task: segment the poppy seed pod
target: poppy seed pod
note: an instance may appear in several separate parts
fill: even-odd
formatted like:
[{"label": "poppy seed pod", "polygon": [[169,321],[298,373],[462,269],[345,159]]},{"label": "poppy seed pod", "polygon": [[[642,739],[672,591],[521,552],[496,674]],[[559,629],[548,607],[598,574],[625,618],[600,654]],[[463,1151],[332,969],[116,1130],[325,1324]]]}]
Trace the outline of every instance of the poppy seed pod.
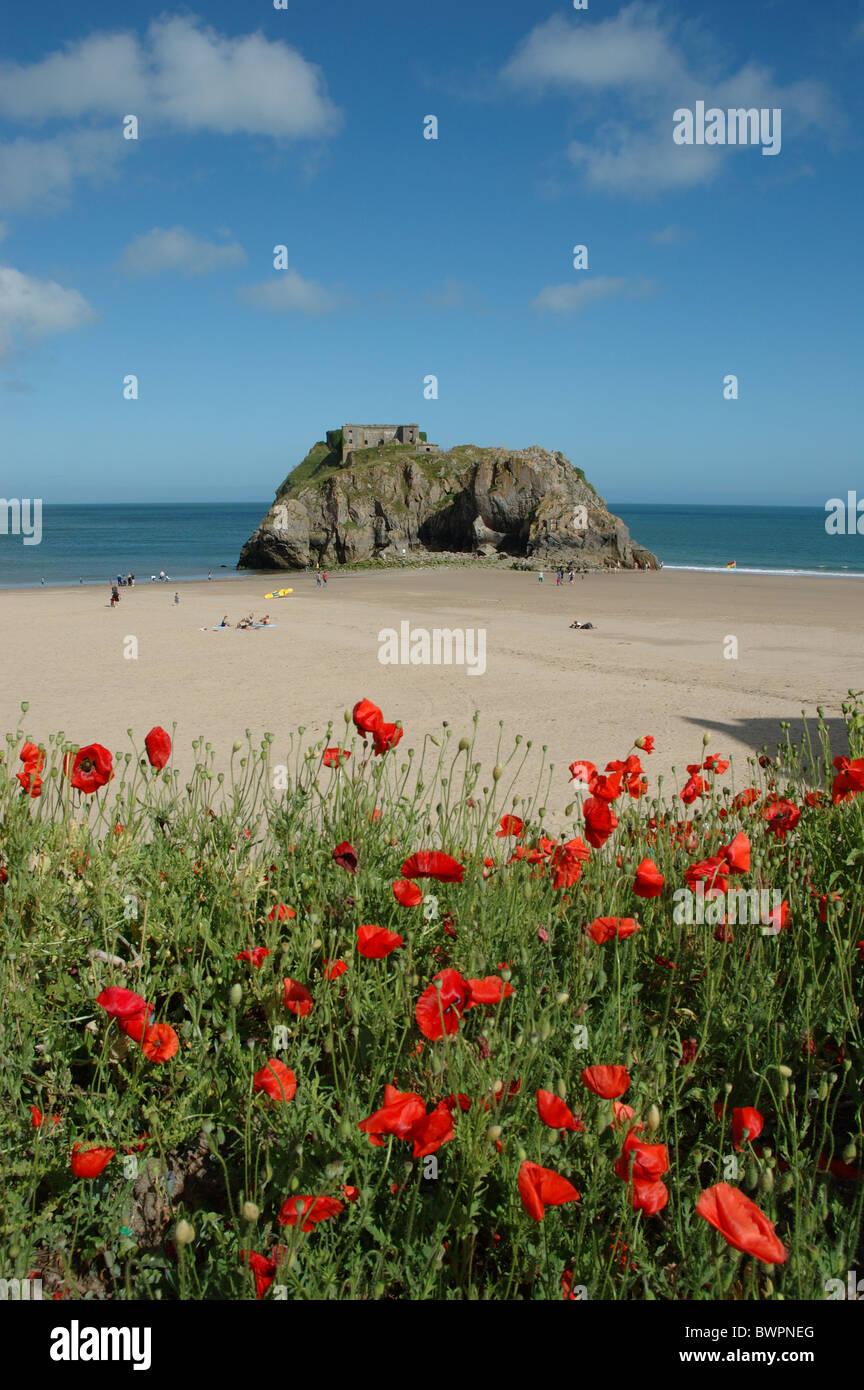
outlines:
[{"label": "poppy seed pod", "polygon": [[174,1240],[175,1244],[182,1247],[191,1243],[195,1238],[195,1229],[187,1220],[182,1220],[177,1223],[174,1233]]},{"label": "poppy seed pod", "polygon": [[259,1207],[253,1202],[247,1201],[243,1203],[242,1212],[243,1219],[248,1222],[256,1222],[260,1214]]}]

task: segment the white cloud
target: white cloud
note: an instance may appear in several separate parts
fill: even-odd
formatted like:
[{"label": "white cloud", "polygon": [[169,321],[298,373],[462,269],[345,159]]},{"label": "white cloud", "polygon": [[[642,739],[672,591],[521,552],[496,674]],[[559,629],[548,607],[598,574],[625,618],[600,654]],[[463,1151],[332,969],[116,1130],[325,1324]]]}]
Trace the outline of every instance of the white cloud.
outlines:
[{"label": "white cloud", "polygon": [[675,224],[670,224],[665,227],[657,231],[653,234],[651,239],[654,244],[661,245],[674,245],[680,243],[682,236],[681,228]]},{"label": "white cloud", "polygon": [[118,127],[116,132],[81,129],[43,140],[35,140],[23,137],[0,144],[0,205],[6,210],[21,210],[39,202],[54,206],[62,202],[76,179],[84,178],[99,183],[117,172],[115,167],[128,145],[122,138]]},{"label": "white cloud", "polygon": [[656,292],[656,282],[645,278],[629,279],[625,277],[606,277],[600,276],[577,283],[561,283],[545,287],[533,300],[531,307],[541,312],[563,315],[578,314],[593,303],[616,297],[641,298],[648,297]]},{"label": "white cloud", "polygon": [[254,307],[277,313],[299,313],[317,317],[330,313],[341,307],[343,302],[342,298],[314,281],[305,279],[296,271],[288,269],[274,273],[273,279],[242,287],[238,295],[246,303]]},{"label": "white cloud", "polygon": [[481,311],[486,305],[475,288],[469,284],[448,276],[440,289],[429,289],[424,294],[424,301],[432,307],[445,310]]},{"label": "white cloud", "polygon": [[59,118],[112,117],[119,126],[124,114],[136,114],[143,123],[226,134],[241,133],[291,139],[329,135],[339,124],[339,112],[330,101],[321,70],[286,43],[256,33],[227,38],[206,25],[195,16],[166,16],[151,23],[143,40],[133,33],[93,34],[29,65],[0,64],[0,113],[15,120],[42,123]]},{"label": "white cloud", "polygon": [[76,290],[65,289],[53,281],[37,279],[8,266],[0,266],[0,357],[11,355],[19,338],[28,342],[35,342],[52,335],[74,331],[94,319],[95,312],[85,298]]},{"label": "white cloud", "polygon": [[240,245],[233,242],[222,244],[198,238],[180,225],[169,229],[155,228],[137,237],[125,248],[121,261],[123,269],[133,275],[149,275],[168,270],[190,275],[200,275],[246,263],[246,253]]},{"label": "white cloud", "polygon": [[592,125],[600,98],[605,116],[588,137],[571,142],[566,155],[584,171],[587,183],[603,190],[641,195],[711,183],[725,167],[730,153],[741,146],[676,146],[672,140],[673,114],[677,108],[694,108],[696,100],[724,109],[756,106],[782,109],[784,136],[812,127],[827,129],[837,120],[827,89],[816,81],[801,81],[782,86],[769,69],[750,62],[729,76],[719,77],[716,71],[698,71],[690,61],[672,23],[666,20],[660,6],[635,0],[613,17],[591,22],[582,15],[568,19],[558,15],[534,28],[500,73],[505,86],[532,96],[564,91],[579,103],[580,124]]}]

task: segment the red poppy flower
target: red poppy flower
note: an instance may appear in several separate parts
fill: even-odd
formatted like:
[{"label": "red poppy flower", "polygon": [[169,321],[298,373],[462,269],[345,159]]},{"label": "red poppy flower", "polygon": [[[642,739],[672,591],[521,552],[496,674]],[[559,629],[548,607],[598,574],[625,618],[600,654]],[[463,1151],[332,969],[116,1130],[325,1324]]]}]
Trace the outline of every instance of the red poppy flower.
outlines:
[{"label": "red poppy flower", "polygon": [[[625,1124],[635,1117],[635,1110],[630,1106],[617,1100],[613,1099],[612,1104],[613,1113],[612,1128],[619,1129]],[[642,1122],[638,1121],[635,1127],[639,1131],[644,1128]]]},{"label": "red poppy flower", "polygon": [[783,799],[774,799],[765,806],[762,811],[762,816],[768,823],[768,829],[779,839],[785,839],[787,833],[797,826],[801,814],[800,809],[791,802]]},{"label": "red poppy flower", "polygon": [[742,873],[749,872],[751,866],[750,859],[751,843],[747,835],[742,832],[738,832],[728,846],[720,846],[718,857],[726,860],[731,873]]},{"label": "red poppy flower", "polygon": [[383,723],[383,715],[381,709],[366,699],[362,699],[355,704],[352,713],[352,718],[357,731],[365,735],[373,732]]},{"label": "red poppy flower", "polygon": [[283,982],[284,986],[284,1002],[287,1008],[298,1017],[304,1017],[311,1012],[313,1005],[313,997],[305,986],[289,977],[285,977]]},{"label": "red poppy flower", "polygon": [[7,870],[4,866],[0,866],[0,885],[6,884],[8,881],[8,874]]},{"label": "red poppy flower", "polygon": [[532,1219],[539,1222],[543,1219],[546,1206],[556,1206],[580,1200],[580,1195],[573,1185],[559,1174],[526,1160],[520,1166],[518,1177],[518,1190],[524,1208]]},{"label": "red poppy flower", "polygon": [[296,911],[283,903],[279,903],[272,908],[268,915],[268,920],[272,921],[277,920],[296,919]]},{"label": "red poppy flower", "polygon": [[162,727],[156,726],[145,736],[145,746],[150,764],[157,770],[164,768],[170,758],[172,750],[172,742],[170,736]]},{"label": "red poppy flower", "polygon": [[589,845],[595,848],[601,848],[614,831],[618,824],[618,820],[607,803],[594,797],[590,797],[584,802],[583,813],[585,824],[585,834]]},{"label": "red poppy flower", "polygon": [[379,756],[396,747],[402,738],[405,730],[395,723],[382,723],[373,731],[373,752],[375,756]]},{"label": "red poppy flower", "polygon": [[343,1210],[344,1204],[337,1199],[325,1196],[291,1196],[284,1202],[277,1216],[278,1224],[294,1226],[300,1223],[302,1232],[311,1232],[316,1224],[336,1216]]},{"label": "red poppy flower", "polygon": [[606,771],[618,774],[631,797],[637,797],[647,791],[647,782],[644,777],[640,759],[634,754],[630,754],[624,762],[617,760],[606,764]]},{"label": "red poppy flower", "polygon": [[494,834],[499,838],[513,836],[517,837],[522,835],[524,827],[524,823],[521,818],[506,813],[500,820],[499,828]]},{"label": "red poppy flower", "polygon": [[852,760],[845,756],[841,756],[834,759],[833,765],[837,771],[837,776],[833,779],[831,796],[834,804],[850,800],[864,790],[864,757]]},{"label": "red poppy flower", "polygon": [[784,1263],[787,1257],[785,1249],[775,1233],[774,1225],[742,1191],[725,1183],[719,1183],[703,1192],[696,1205],[696,1212],[717,1229],[732,1247],[757,1258],[768,1264]]},{"label": "red poppy flower", "polygon": [[703,770],[714,772],[716,776],[723,775],[729,768],[732,764],[727,760],[722,759],[717,755],[712,754],[708,756],[702,765]]},{"label": "red poppy flower", "polygon": [[325,748],[322,761],[324,766],[331,767],[338,767],[351,756],[350,750],[342,750],[336,747]]},{"label": "red poppy flower", "polygon": [[668,1204],[668,1190],[662,1181],[634,1178],[631,1187],[630,1197],[632,1209],[642,1211],[648,1216],[654,1216]]},{"label": "red poppy flower", "polygon": [[614,1165],[614,1173],[625,1182],[635,1179],[651,1182],[659,1180],[668,1169],[669,1165],[667,1146],[647,1144],[635,1138],[636,1131],[635,1127],[629,1130],[625,1138],[620,1155]]},{"label": "red poppy flower", "polygon": [[590,925],[587,930],[592,939],[599,944],[603,944],[616,937],[623,940],[642,928],[634,918],[604,917],[597,917]]},{"label": "red poppy flower", "polygon": [[343,1185],[341,1191],[342,1189],[343,1196],[347,1202],[354,1202],[359,1198],[360,1192],[358,1187],[351,1185]]},{"label": "red poppy flower", "polygon": [[708,783],[697,773],[693,773],[683,788],[680,794],[681,799],[687,806],[691,804],[708,789]]},{"label": "red poppy flower", "polygon": [[356,872],[358,865],[358,856],[352,845],[348,842],[343,842],[334,848],[332,855],[334,862],[352,875]]},{"label": "red poppy flower", "polygon": [[649,858],[643,858],[637,868],[633,888],[634,895],[646,899],[656,898],[662,893],[665,883],[664,877],[654,862]]},{"label": "red poppy flower", "polygon": [[590,785],[591,778],[596,775],[597,771],[596,765],[589,761],[583,760],[577,760],[569,766],[569,772],[573,781],[585,783]]},{"label": "red poppy flower", "polygon": [[296,1093],[297,1081],[294,1072],[277,1058],[270,1058],[266,1065],[253,1074],[253,1090],[262,1092],[277,1102],[290,1102]]},{"label": "red poppy flower", "polygon": [[409,1092],[401,1093],[394,1086],[386,1085],[384,1095],[384,1106],[358,1124],[358,1128],[369,1135],[372,1142],[379,1146],[383,1143],[383,1137],[389,1134],[401,1139],[406,1139],[414,1125],[425,1116],[426,1110],[425,1102],[419,1094]]},{"label": "red poppy flower", "polygon": [[367,924],[357,927],[357,949],[359,954],[369,959],[381,959],[386,957],[404,944],[402,936],[377,925]]},{"label": "red poppy flower", "polygon": [[654,745],[655,741],[654,736],[647,735],[640,738],[635,741],[635,746],[639,748],[647,754],[652,754],[654,750]]},{"label": "red poppy flower", "polygon": [[612,1099],[621,1095],[628,1089],[631,1079],[625,1067],[618,1065],[596,1065],[585,1068],[581,1075],[582,1082],[590,1090],[604,1099]]},{"label": "red poppy flower", "polygon": [[256,1291],[256,1299],[261,1300],[274,1279],[278,1267],[275,1261],[253,1251],[241,1249],[239,1253],[240,1259],[250,1267],[254,1275]]},{"label": "red poppy flower", "polygon": [[323,962],[322,971],[325,979],[332,980],[339,978],[347,972],[347,965],[345,961],[340,959],[331,962],[325,958]]},{"label": "red poppy flower", "polygon": [[[469,1000],[470,992],[467,983],[455,969],[445,969],[437,974],[418,1000],[415,1011],[415,1017],[421,1032],[428,1039],[435,1040],[443,1036],[444,1032],[451,1036],[458,1030],[460,1017]],[[440,990],[436,988],[435,981],[440,981]]]},{"label": "red poppy flower", "polygon": [[143,997],[123,987],[112,986],[105,989],[98,995],[96,1001],[105,1011],[110,1016],[118,1019],[128,1019],[149,1011],[152,1006],[146,1003]]},{"label": "red poppy flower", "polygon": [[514,993],[512,986],[496,975],[491,975],[481,979],[470,978],[464,982],[468,986],[469,996],[466,1008],[482,1005],[495,1005]]},{"label": "red poppy flower", "polygon": [[23,790],[35,799],[41,794],[42,779],[40,775],[44,767],[45,757],[44,752],[34,743],[27,741],[23,744],[19,757],[24,764],[24,771],[14,774]]},{"label": "red poppy flower", "polygon": [[430,1112],[419,1118],[412,1126],[405,1138],[413,1142],[413,1155],[415,1159],[437,1152],[441,1145],[454,1139],[451,1109],[442,1101]]},{"label": "red poppy flower", "polygon": [[617,798],[621,790],[621,774],[617,772],[610,776],[596,773],[590,778],[589,787],[591,796],[605,802],[611,802]]},{"label": "red poppy flower", "polygon": [[720,855],[716,855],[692,865],[685,871],[685,879],[690,890],[697,891],[697,885],[702,882],[707,892],[725,894],[728,890],[728,880],[727,875],[729,867],[725,858]]},{"label": "red poppy flower", "polygon": [[405,860],[400,871],[403,877],[411,879],[416,878],[430,877],[442,882],[450,882],[463,883],[465,868],[448,853],[441,851],[418,851]]},{"label": "red poppy flower", "polygon": [[740,1149],[746,1133],[746,1141],[750,1142],[762,1132],[764,1125],[764,1120],[759,1111],[752,1107],[733,1108],[732,1123],[732,1132],[735,1150]]},{"label": "red poppy flower", "polygon": [[76,1143],[73,1148],[70,1164],[71,1170],[76,1177],[91,1179],[97,1177],[104,1169],[114,1156],[115,1150],[107,1147],[95,1145],[82,1149],[80,1143]]},{"label": "red poppy flower", "polygon": [[177,1053],[179,1045],[178,1037],[174,1029],[166,1023],[157,1023],[145,1029],[141,1043],[144,1054],[148,1059],[156,1063],[161,1063],[167,1061]]},{"label": "red poppy flower", "polygon": [[142,1044],[145,1034],[152,1021],[155,1012],[152,1007],[146,1006],[144,1010],[134,1014],[117,1018],[118,1025],[123,1033],[137,1043]]},{"label": "red poppy flower", "polygon": [[576,1132],[584,1131],[584,1127],[580,1118],[576,1117],[562,1100],[552,1092],[545,1090],[537,1090],[536,1097],[538,1114],[541,1121],[550,1128],[569,1130]]},{"label": "red poppy flower", "polygon": [[590,856],[590,850],[579,837],[555,848],[550,859],[550,865],[553,871],[553,887],[556,891],[573,885],[582,875],[582,865]]},{"label": "red poppy flower", "polygon": [[685,1065],[695,1060],[698,1050],[698,1040],[694,1038],[682,1039],[682,1054],[679,1065]]},{"label": "red poppy flower", "polygon": [[95,743],[78,749],[76,755],[67,754],[64,758],[64,771],[69,776],[72,787],[87,794],[93,794],[113,777],[113,761],[111,753],[101,745]]},{"label": "red poppy flower", "polygon": [[392,890],[395,898],[402,906],[411,907],[419,905],[423,899],[423,893],[419,886],[408,879],[400,878],[392,883]]},{"label": "red poppy flower", "polygon": [[260,968],[264,960],[270,953],[269,948],[263,947],[256,947],[249,950],[244,950],[235,956],[235,960],[240,961],[246,961],[252,964],[256,969]]},{"label": "red poppy flower", "polygon": [[466,1112],[471,1108],[471,1099],[466,1095],[462,1093],[453,1093],[446,1097],[443,1102],[451,1111],[458,1107],[461,1111]]}]

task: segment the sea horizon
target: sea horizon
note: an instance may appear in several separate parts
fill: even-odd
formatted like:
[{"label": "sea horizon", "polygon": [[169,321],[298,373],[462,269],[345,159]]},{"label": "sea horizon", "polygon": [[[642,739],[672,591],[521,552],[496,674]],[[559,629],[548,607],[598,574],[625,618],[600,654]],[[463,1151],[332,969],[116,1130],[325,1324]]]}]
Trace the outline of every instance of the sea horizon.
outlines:
[{"label": "sea horizon", "polygon": [[[243,502],[167,503],[132,502],[49,504],[42,508],[42,537],[39,544],[25,544],[25,536],[0,532],[0,589],[106,584],[119,575],[133,574],[139,584],[164,571],[167,582],[179,583],[212,578],[238,577],[255,571],[236,569],[241,548],[273,504],[266,501]],[[815,506],[739,505],[698,503],[636,503],[609,501],[609,510],[624,521],[635,541],[655,553],[665,569],[726,573],[732,566],[738,573],[836,578],[864,578],[864,541],[857,535],[829,535],[825,529],[826,509]]]}]

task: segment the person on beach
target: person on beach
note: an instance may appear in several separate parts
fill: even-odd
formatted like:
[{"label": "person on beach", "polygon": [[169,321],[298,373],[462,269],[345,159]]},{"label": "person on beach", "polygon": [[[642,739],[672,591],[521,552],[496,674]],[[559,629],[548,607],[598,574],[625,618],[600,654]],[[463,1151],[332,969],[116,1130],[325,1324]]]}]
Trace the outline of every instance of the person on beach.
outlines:
[{"label": "person on beach", "polygon": [[174,598],[174,604],[179,606],[180,600],[179,592],[175,591]]},{"label": "person on beach", "polygon": [[327,573],[325,570],[322,575],[323,585],[326,586],[327,584]]},{"label": "person on beach", "polygon": [[573,583],[575,577],[574,570],[571,568],[569,572],[568,579],[568,583]]},{"label": "person on beach", "polygon": [[112,584],[111,593],[111,601],[110,605],[113,609],[120,600],[119,590],[117,586]]},{"label": "person on beach", "polygon": [[212,571],[208,571],[208,581],[212,581]]},{"label": "person on beach", "polygon": [[589,630],[594,629],[594,625],[591,621],[583,623],[577,619],[570,625],[571,629],[584,630]]},{"label": "person on beach", "polygon": [[217,625],[221,628],[225,628],[230,626],[228,615],[223,615],[223,620]]},{"label": "person on beach", "polygon": [[320,575],[316,573],[316,587],[321,587],[321,579]]},{"label": "person on beach", "polygon": [[543,583],[544,581],[544,575],[542,571],[541,570],[538,576],[538,582]]}]

